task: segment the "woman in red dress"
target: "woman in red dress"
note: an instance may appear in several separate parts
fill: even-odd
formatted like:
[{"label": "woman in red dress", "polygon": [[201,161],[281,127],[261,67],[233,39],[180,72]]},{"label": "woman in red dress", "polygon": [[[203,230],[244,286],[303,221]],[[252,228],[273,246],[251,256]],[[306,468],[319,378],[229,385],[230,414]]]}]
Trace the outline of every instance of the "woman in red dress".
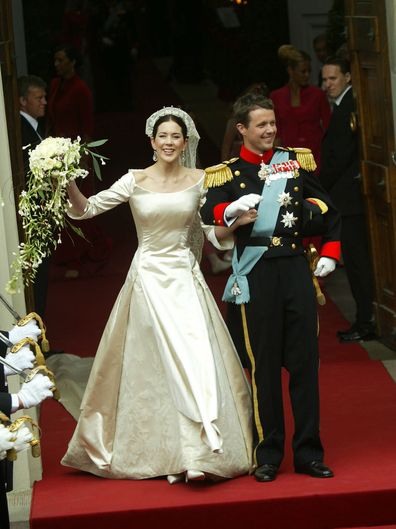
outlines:
[{"label": "woman in red dress", "polygon": [[[84,81],[77,75],[76,70],[78,55],[74,49],[68,46],[57,48],[54,55],[54,64],[57,76],[53,78],[50,84],[48,99],[48,122],[47,133],[51,136],[73,138],[80,137],[83,144],[92,140],[94,128],[94,107],[92,91]],[[83,231],[87,241],[75,235],[68,229],[70,237],[65,233],[62,234],[62,244],[57,249],[55,256],[55,262],[66,267],[65,277],[71,278],[78,277],[83,270],[86,275],[91,274],[107,260],[111,247],[111,240],[105,234],[94,219],[84,226]],[[83,193],[90,194],[94,193],[94,181],[91,173],[80,184]],[[80,227],[78,221],[71,221],[76,227]],[[88,164],[88,159],[84,163]]]},{"label": "woman in red dress", "polygon": [[278,56],[287,68],[289,79],[286,85],[271,92],[270,97],[274,102],[278,133],[277,144],[282,146],[305,147],[311,149],[319,171],[320,165],[320,153],[322,137],[329,124],[331,109],[325,93],[319,88],[309,84],[311,69],[311,61],[309,55],[290,45],[282,45],[278,51]]}]

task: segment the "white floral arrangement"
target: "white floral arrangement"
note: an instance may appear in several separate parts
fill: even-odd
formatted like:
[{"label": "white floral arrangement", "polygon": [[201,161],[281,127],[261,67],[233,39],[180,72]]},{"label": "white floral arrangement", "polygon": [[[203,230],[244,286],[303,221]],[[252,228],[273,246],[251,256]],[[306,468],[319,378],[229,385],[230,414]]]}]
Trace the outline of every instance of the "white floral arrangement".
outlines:
[{"label": "white floral arrangement", "polygon": [[20,194],[18,213],[22,220],[22,225],[26,239],[19,244],[19,251],[11,265],[12,274],[6,286],[7,293],[14,294],[17,290],[18,282],[21,277],[24,284],[29,285],[33,283],[39,266],[44,258],[49,256],[61,241],[61,235],[62,229],[68,226],[79,235],[83,237],[82,231],[71,223],[67,218],[66,213],[71,204],[68,198],[67,189],[68,184],[78,178],[84,178],[88,175],[88,171],[80,167],[81,155],[91,155],[95,172],[100,180],[100,168],[98,160],[104,165],[107,158],[90,150],[103,144],[108,140],[99,140],[83,145],[79,137],[75,140],[59,137],[47,137],[38,146],[29,152],[29,171],[27,177],[26,189]]}]

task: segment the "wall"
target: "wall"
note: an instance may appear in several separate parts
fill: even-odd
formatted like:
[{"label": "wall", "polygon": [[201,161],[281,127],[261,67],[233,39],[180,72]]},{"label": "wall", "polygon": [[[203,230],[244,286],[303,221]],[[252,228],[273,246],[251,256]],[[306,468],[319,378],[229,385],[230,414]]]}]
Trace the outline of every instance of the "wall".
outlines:
[{"label": "wall", "polygon": [[325,32],[327,21],[327,15],[333,4],[333,0],[301,0],[297,1],[293,0],[288,0],[289,20],[290,43],[296,47],[308,53],[312,59],[312,68],[311,83],[316,84],[320,68],[320,64],[317,59],[312,44],[314,37],[321,33]]}]

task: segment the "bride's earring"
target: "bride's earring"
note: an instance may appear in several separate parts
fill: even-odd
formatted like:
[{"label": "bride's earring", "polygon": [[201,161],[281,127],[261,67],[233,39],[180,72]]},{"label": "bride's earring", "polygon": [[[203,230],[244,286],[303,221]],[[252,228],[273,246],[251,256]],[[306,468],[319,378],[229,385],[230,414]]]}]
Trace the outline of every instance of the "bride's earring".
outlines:
[{"label": "bride's earring", "polygon": [[180,157],[181,161],[181,163],[184,164],[185,162],[185,153],[183,150]]},{"label": "bride's earring", "polygon": [[155,150],[154,149],[152,158],[155,163],[158,159],[157,152],[156,150]]}]

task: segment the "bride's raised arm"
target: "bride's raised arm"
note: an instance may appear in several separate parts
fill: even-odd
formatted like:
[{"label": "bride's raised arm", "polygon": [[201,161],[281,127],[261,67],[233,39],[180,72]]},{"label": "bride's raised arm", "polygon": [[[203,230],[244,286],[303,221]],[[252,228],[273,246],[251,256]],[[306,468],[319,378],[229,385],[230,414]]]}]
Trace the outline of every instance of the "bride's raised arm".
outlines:
[{"label": "bride's raised arm", "polygon": [[75,181],[73,181],[68,184],[67,190],[70,202],[71,202],[72,206],[69,211],[76,216],[81,216],[84,214],[85,210],[88,200],[79,189]]}]

